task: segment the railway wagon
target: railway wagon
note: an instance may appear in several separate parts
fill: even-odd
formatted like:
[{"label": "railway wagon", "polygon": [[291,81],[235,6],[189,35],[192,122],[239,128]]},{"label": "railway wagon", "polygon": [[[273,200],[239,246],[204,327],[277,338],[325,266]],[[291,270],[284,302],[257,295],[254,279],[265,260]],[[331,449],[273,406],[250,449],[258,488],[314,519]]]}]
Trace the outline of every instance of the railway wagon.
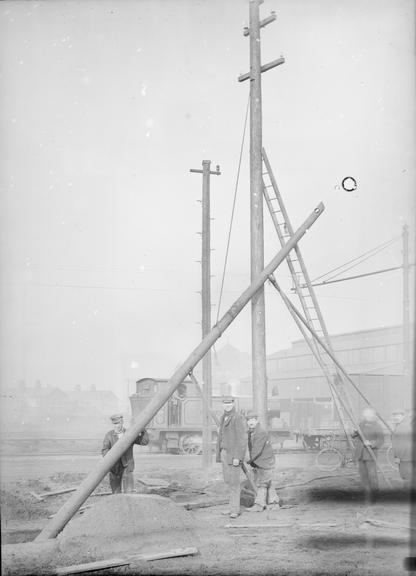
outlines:
[{"label": "railway wagon", "polygon": [[[173,452],[183,454],[200,454],[202,450],[202,399],[196,386],[192,381],[187,379],[180,384],[175,392],[150,422],[147,427],[150,437],[150,447],[157,447],[163,452]],[[130,401],[133,418],[135,418],[153,398],[167,383],[167,379],[142,378],[136,382],[136,393],[130,396]],[[268,417],[270,430],[274,441],[281,444],[290,434],[288,429],[276,429],[274,424],[280,415],[280,409],[279,402],[273,398],[268,400]],[[252,407],[252,398],[247,396],[236,396],[236,409],[244,412]],[[213,396],[212,401],[212,409],[219,419],[223,412],[221,396]],[[217,438],[217,428],[213,422],[212,429],[214,446]]]}]

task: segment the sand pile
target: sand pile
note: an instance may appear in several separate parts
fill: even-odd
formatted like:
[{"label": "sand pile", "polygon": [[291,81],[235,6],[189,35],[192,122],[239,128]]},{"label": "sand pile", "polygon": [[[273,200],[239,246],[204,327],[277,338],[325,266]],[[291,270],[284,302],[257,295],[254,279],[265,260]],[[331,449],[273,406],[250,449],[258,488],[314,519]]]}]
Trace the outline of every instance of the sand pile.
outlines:
[{"label": "sand pile", "polygon": [[60,551],[62,555],[61,561],[69,564],[150,552],[162,551],[180,547],[198,546],[192,515],[169,499],[154,495],[142,494],[120,494],[110,496],[96,503],[81,516],[73,519],[58,537]]},{"label": "sand pile", "polygon": [[57,540],[49,540],[44,542],[32,542],[17,544],[7,544],[1,546],[1,567],[2,576],[44,576],[54,573],[54,568],[57,564],[58,544]]}]

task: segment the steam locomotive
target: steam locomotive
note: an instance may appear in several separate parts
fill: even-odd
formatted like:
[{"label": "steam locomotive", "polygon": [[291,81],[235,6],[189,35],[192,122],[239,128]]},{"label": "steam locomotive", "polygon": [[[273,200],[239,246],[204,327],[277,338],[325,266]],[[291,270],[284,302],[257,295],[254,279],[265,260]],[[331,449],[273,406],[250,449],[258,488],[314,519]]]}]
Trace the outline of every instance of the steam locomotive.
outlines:
[{"label": "steam locomotive", "polygon": [[[186,379],[178,387],[174,393],[146,427],[149,432],[150,440],[150,448],[156,447],[163,452],[171,452],[183,454],[200,454],[202,450],[202,399],[196,385],[193,381]],[[136,392],[129,397],[133,418],[137,416],[161,389],[167,386],[167,380],[162,379],[144,378],[136,381]],[[267,416],[272,442],[283,445],[284,439],[290,437],[289,429],[276,428],[275,423],[280,416],[280,405],[277,399],[269,398]],[[242,412],[252,408],[252,396],[236,396],[236,409]],[[212,410],[219,418],[223,412],[221,396],[213,396],[212,401]],[[215,445],[217,434],[217,428],[213,422],[212,428],[213,445]]]}]

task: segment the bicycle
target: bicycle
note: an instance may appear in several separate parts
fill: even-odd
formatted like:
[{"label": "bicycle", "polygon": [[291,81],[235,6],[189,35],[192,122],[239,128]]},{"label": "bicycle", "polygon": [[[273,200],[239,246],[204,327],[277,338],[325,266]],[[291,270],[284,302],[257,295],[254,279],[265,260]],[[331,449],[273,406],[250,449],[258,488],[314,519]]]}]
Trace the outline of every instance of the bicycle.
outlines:
[{"label": "bicycle", "polygon": [[329,471],[334,471],[340,468],[355,466],[355,460],[351,450],[342,451],[334,447],[336,438],[335,434],[334,433],[327,435],[323,441],[324,448],[320,450],[316,456],[315,461],[316,466],[322,471],[326,472]]}]

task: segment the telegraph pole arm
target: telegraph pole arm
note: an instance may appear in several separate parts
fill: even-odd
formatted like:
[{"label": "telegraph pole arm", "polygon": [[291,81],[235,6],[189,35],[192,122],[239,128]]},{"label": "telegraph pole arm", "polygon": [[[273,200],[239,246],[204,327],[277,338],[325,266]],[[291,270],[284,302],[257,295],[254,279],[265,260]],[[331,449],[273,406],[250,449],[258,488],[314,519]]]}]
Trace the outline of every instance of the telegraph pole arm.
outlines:
[{"label": "telegraph pole arm", "polygon": [[[214,175],[221,175],[220,168],[217,164],[216,169],[216,171],[209,171],[209,174]],[[204,173],[204,170],[198,169],[190,169],[190,172],[195,173]],[[209,161],[202,161],[205,162],[211,162]]]},{"label": "telegraph pole arm", "polygon": [[[260,70],[261,72],[262,73],[271,69],[281,64],[285,63],[285,58],[281,57],[279,58],[261,66]],[[243,82],[251,77],[250,73],[246,73],[244,74],[239,76],[238,79],[239,82]]]},{"label": "telegraph pole arm", "polygon": [[[276,12],[272,11],[270,16],[264,19],[259,22],[259,27],[261,28],[276,20]],[[250,32],[250,28],[249,27],[245,27],[243,33],[244,36],[249,36]]]}]

